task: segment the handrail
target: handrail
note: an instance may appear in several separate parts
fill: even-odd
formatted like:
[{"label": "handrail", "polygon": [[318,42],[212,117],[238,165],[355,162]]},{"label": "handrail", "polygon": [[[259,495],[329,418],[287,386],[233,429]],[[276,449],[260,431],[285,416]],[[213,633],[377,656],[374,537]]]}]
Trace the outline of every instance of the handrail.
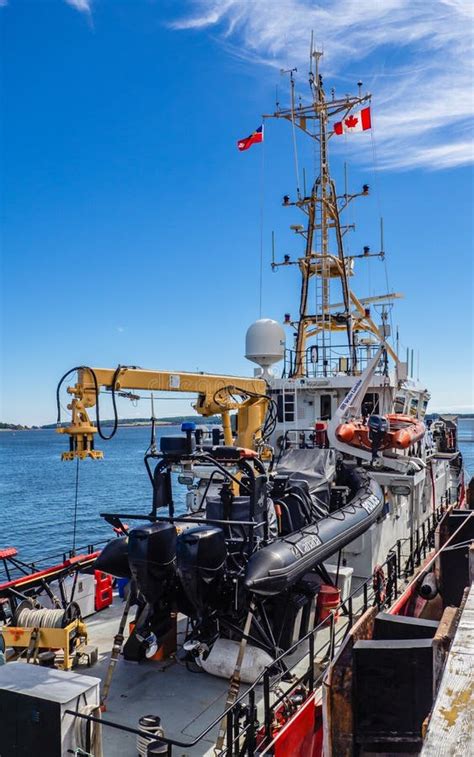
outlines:
[{"label": "handrail", "polygon": [[[432,546],[434,532],[447,507],[441,504],[415,531],[416,536],[398,540],[381,567],[387,571],[386,593],[383,598],[374,585],[372,576],[368,577],[349,594],[329,616],[308,632],[288,649],[280,653],[271,664],[262,671],[251,686],[246,689],[240,696],[191,741],[183,741],[163,736],[158,740],[167,745],[170,757],[173,753],[173,747],[188,749],[193,747],[209,734],[223,719],[227,718],[227,745],[221,754],[251,757],[255,752],[258,738],[268,746],[272,739],[272,725],[276,709],[282,706],[297,689],[305,690],[307,700],[322,682],[324,671],[315,679],[313,663],[323,653],[331,661],[339,645],[350,631],[357,619],[370,606],[384,607],[393,602],[398,595],[398,578],[410,575],[421,562],[421,554]],[[134,727],[67,709],[68,714],[88,721],[88,730],[92,722],[150,739],[150,734]],[[302,674],[294,677],[289,687],[283,692],[276,691],[284,676],[308,655],[308,665]],[[262,682],[264,706],[262,722],[257,718],[256,689]],[[329,627],[329,638],[316,650],[315,643],[317,633]],[[296,661],[290,662],[290,667],[281,664],[300,649],[305,653]],[[347,619],[347,623],[336,628],[336,616],[340,611]],[[410,546],[410,553],[404,565],[405,556],[401,548],[408,542]],[[354,600],[362,596],[362,605],[354,613]],[[277,674],[273,672],[278,665],[281,669]],[[276,698],[271,702],[272,694]]]},{"label": "handrail", "polygon": [[[239,697],[191,741],[186,742],[164,736],[159,739],[168,746],[168,755],[172,755],[172,748],[192,748],[210,733],[226,717],[228,744],[221,753],[231,757],[235,754],[251,756],[255,753],[257,738],[265,737],[266,742],[272,739],[271,726],[276,708],[282,705],[298,687],[305,686],[308,698],[322,682],[324,671],[315,679],[313,663],[326,649],[326,655],[331,661],[338,647],[362,613],[370,606],[377,605],[380,609],[391,603],[398,595],[398,580],[403,574],[407,576],[414,571],[422,551],[428,549],[432,543],[434,531],[447,508],[441,504],[418,528],[415,533],[421,532],[418,538],[398,540],[381,567],[387,570],[386,596],[382,598],[374,588],[372,576],[367,577],[332,613],[276,658]],[[289,668],[281,666],[279,674],[273,675],[272,670],[299,649],[305,649],[306,642],[309,649],[291,666],[293,667],[309,654],[309,664],[305,671],[293,680],[290,686],[271,703],[271,695]],[[71,715],[130,733],[151,738],[140,729],[68,710]],[[256,718],[256,689],[262,682],[263,686],[264,709],[262,722]],[[411,555],[411,562],[402,567],[403,560],[402,547],[408,541],[418,555]],[[329,638],[315,651],[315,639],[318,632],[327,627],[329,622]],[[340,611],[347,619],[347,624],[336,629],[336,615]],[[360,608],[354,613],[354,600],[361,595],[363,600]],[[241,746],[242,737],[246,742]]]}]

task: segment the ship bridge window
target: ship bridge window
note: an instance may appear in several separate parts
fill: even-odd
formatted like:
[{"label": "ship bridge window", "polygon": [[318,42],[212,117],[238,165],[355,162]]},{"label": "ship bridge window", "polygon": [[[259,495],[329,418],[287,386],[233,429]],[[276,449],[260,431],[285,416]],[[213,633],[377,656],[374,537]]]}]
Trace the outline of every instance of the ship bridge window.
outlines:
[{"label": "ship bridge window", "polygon": [[412,416],[417,416],[418,412],[418,408],[419,402],[418,398],[413,397],[410,401],[409,414]]},{"label": "ship bridge window", "polygon": [[373,414],[379,414],[380,410],[379,393],[366,393],[363,400],[362,405],[362,410],[364,415],[367,416]]},{"label": "ship bridge window", "polygon": [[320,416],[321,420],[327,420],[331,419],[332,415],[332,408],[331,399],[332,399],[330,394],[322,394],[320,398]]},{"label": "ship bridge window", "polygon": [[405,409],[405,396],[403,395],[398,395],[395,397],[394,404],[394,412],[398,414],[403,414]]}]

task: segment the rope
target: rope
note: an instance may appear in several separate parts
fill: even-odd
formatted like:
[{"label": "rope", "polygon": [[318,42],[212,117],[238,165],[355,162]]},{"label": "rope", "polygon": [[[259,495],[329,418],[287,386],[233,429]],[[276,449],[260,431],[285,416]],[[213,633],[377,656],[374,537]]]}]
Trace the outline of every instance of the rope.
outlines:
[{"label": "rope", "polygon": [[[82,718],[76,716],[74,729],[77,747],[85,751],[87,748],[87,727],[91,728],[90,746],[91,752],[95,757],[103,757],[101,725],[93,721],[88,721]],[[87,704],[76,710],[83,715],[91,715],[100,719],[101,715],[100,706],[96,704]]]},{"label": "rope", "polygon": [[[374,179],[375,193],[378,209],[380,219],[383,219],[381,195],[378,183],[378,162],[376,148],[374,123],[372,118],[372,123],[370,131],[370,135],[373,157],[373,175]],[[385,253],[383,259],[386,288],[387,293],[390,293],[387,259],[387,257]],[[392,307],[389,307],[389,316],[392,338],[394,338],[394,333],[392,317]]]},{"label": "rope", "polygon": [[264,206],[265,174],[265,141],[263,141],[262,148],[261,176],[260,189],[260,259],[259,263],[260,267],[259,276],[259,318],[262,318],[263,283],[263,248]]},{"label": "rope", "polygon": [[[256,607],[255,601],[253,598],[250,603],[249,609],[242,634],[235,666],[230,682],[228,694],[225,707],[226,712],[235,704],[240,689],[241,671],[252,621]],[[227,721],[227,715],[224,715],[221,721],[218,735],[214,749],[214,754],[218,756],[223,749],[226,737]],[[233,744],[227,744],[227,749],[232,754]]]},{"label": "rope", "polygon": [[167,754],[168,752],[168,746],[164,743],[149,752],[149,745],[164,736],[164,731],[160,724],[160,717],[151,715],[141,717],[139,721],[139,726],[140,730],[149,733],[149,737],[140,735],[137,736],[136,747],[138,754],[142,757],[147,757],[148,755]]},{"label": "rope", "polygon": [[76,469],[75,492],[75,502],[74,506],[73,527],[72,551],[75,555],[76,542],[77,520],[78,497],[79,481],[79,456],[76,460]]},{"label": "rope", "polygon": [[65,609],[57,609],[43,608],[37,609],[23,608],[18,613],[16,620],[16,624],[21,627],[46,628],[63,628],[65,624]]}]

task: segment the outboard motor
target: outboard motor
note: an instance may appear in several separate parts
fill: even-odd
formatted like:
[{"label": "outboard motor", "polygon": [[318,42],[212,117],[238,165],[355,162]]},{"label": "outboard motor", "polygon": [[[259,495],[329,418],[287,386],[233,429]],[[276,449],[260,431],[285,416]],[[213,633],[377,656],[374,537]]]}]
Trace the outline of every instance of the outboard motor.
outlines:
[{"label": "outboard motor", "polygon": [[383,439],[389,428],[387,419],[385,417],[378,415],[371,415],[368,420],[369,436],[372,446],[372,459],[375,460],[378,456],[378,452],[381,446]]},{"label": "outboard motor", "polygon": [[175,567],[176,541],[176,527],[169,523],[155,523],[148,526],[137,528],[130,531],[128,548],[129,562],[132,574],[136,581],[138,588],[149,603],[156,603],[162,596],[166,587],[166,580],[174,575]]},{"label": "outboard motor", "polygon": [[223,530],[217,527],[205,526],[198,526],[187,530],[180,534],[177,540],[177,572],[186,598],[197,616],[202,617],[206,608],[211,604],[215,606],[214,600],[216,596],[218,584],[223,575],[227,552]]},{"label": "outboard motor", "polygon": [[136,620],[135,631],[128,640],[124,648],[124,659],[140,660],[143,648],[147,657],[152,657],[156,651],[159,643],[172,626],[171,616],[172,606],[170,589],[175,578],[176,527],[169,523],[155,523],[149,526],[133,529],[129,535],[129,560],[132,576],[135,580],[137,589],[147,602],[139,599],[139,609]]},{"label": "outboard motor", "polygon": [[94,563],[94,570],[98,570],[118,578],[131,578],[131,573],[128,558],[128,536],[123,536],[118,538],[113,539],[107,543]]}]

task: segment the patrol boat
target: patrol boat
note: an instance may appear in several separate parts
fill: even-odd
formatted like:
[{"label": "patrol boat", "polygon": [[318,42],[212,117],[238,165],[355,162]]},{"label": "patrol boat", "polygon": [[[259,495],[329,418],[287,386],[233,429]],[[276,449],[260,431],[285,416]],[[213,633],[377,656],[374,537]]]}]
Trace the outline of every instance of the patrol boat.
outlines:
[{"label": "patrol boat", "polygon": [[[320,169],[311,184],[301,183],[295,142],[296,189],[282,198],[282,206],[291,216],[296,252],[278,259],[273,250],[272,271],[297,271],[300,278],[298,315],[284,314],[287,339],[281,325],[269,319],[259,319],[246,333],[246,357],[260,366],[254,374],[265,379],[276,408],[276,424],[269,440],[275,451],[276,469],[290,459],[295,469],[304,468],[308,449],[333,449],[338,461],[353,461],[363,465],[382,488],[385,505],[383,516],[362,535],[342,549],[341,564],[352,568],[354,576],[365,577],[384,560],[397,539],[411,538],[435,507],[458,500],[463,484],[462,456],[457,448],[457,429],[440,420],[441,437],[430,431],[431,421],[424,422],[430,397],[428,386],[414,376],[414,350],[407,350],[402,359],[398,329],[393,333],[393,304],[403,295],[389,291],[386,272],[387,291],[378,296],[359,297],[354,290],[357,266],[369,266],[374,258],[386,267],[382,218],[380,222],[380,249],[374,253],[367,244],[357,254],[346,254],[345,239],[356,227],[344,219],[350,206],[357,200],[364,201],[370,194],[369,184],[350,192],[344,165],[344,188],[338,190],[330,171],[329,142],[358,131],[371,131],[370,93],[362,94],[362,81],[357,95],[337,97],[333,88],[328,98],[319,67],[322,52],[312,52],[308,97],[298,97],[294,70],[289,71],[290,103],[264,118],[285,120],[294,135],[298,131],[310,142]],[[271,372],[272,365],[284,361],[281,375]],[[303,214],[302,224],[293,214]],[[343,490],[336,493],[344,499]]]},{"label": "patrol boat", "polygon": [[[71,421],[57,430],[70,438],[64,460],[102,457],[94,442],[96,435],[106,439],[100,423],[99,398],[102,389],[110,391],[116,409],[115,395],[145,390],[197,393],[196,411],[204,418],[217,412],[221,417],[221,433],[184,423],[181,435],[152,439],[144,458],[151,485],[151,504],[142,514],[116,511],[101,514],[117,533],[92,564],[98,583],[104,573],[128,581],[127,597],[116,630],[110,661],[102,659],[103,686],[99,703],[116,717],[104,720],[106,753],[132,754],[123,743],[123,733],[136,735],[138,754],[160,754],[181,747],[194,754],[205,754],[211,733],[218,754],[264,754],[274,747],[276,731],[310,711],[312,726],[293,726],[299,739],[315,733],[315,661],[322,666],[335,656],[338,618],[347,617],[349,629],[373,599],[378,609],[397,596],[397,581],[410,574],[433,545],[434,533],[442,514],[463,503],[461,455],[457,449],[455,428],[444,428],[441,420],[432,434],[425,422],[429,391],[413,377],[413,359],[401,361],[397,343],[391,345],[391,307],[399,295],[388,292],[379,297],[358,298],[351,285],[357,261],[385,257],[384,250],[347,256],[343,238],[352,228],[342,222],[344,210],[357,198],[369,195],[369,185],[354,193],[338,193],[329,168],[328,141],[350,129],[370,127],[370,94],[327,98],[319,70],[320,52],[311,54],[308,101],[297,100],[294,72],[289,72],[290,108],[279,108],[269,118],[283,119],[313,141],[320,171],[311,185],[283,197],[283,206],[305,213],[305,225],[292,225],[303,254],[272,261],[273,270],[296,266],[301,278],[298,316],[285,315],[284,322],[294,334],[292,347],[287,348],[284,327],[270,319],[259,319],[247,331],[246,356],[259,366],[253,378],[143,369],[124,365],[109,369],[80,366],[62,376],[56,395],[72,373],[78,376],[69,388]],[[16,582],[0,589],[12,605],[4,633],[6,645],[36,662],[39,646],[53,652],[52,631],[71,620],[75,639],[88,637],[77,608],[64,614],[46,607],[45,574],[30,580],[20,606]],[[151,707],[146,666],[112,676],[121,652],[125,661],[160,667],[171,689],[180,695],[179,707],[171,718],[165,694],[157,695],[152,708],[162,716],[142,714],[138,722],[125,724],[120,697],[128,697],[127,681],[133,680],[133,708]],[[96,693],[90,703],[65,710],[70,720],[84,724],[85,732],[67,739],[73,753],[100,755]],[[225,714],[211,721],[196,738],[188,738],[190,725],[210,707],[226,691]],[[102,615],[90,621],[90,638],[110,650],[113,631]],[[187,486],[187,512],[176,511],[173,487]],[[92,656],[77,642],[66,659],[79,661]],[[201,673],[198,697],[190,695],[192,671]],[[245,705],[238,689],[243,682],[251,687]],[[276,377],[271,367],[283,361],[282,375]],[[375,324],[370,308],[378,308],[381,323]],[[96,406],[96,422],[92,422],[87,411]],[[127,618],[133,610],[132,624],[125,633]],[[119,698],[113,696],[114,685],[121,686]],[[72,604],[76,581],[67,600]]]}]

